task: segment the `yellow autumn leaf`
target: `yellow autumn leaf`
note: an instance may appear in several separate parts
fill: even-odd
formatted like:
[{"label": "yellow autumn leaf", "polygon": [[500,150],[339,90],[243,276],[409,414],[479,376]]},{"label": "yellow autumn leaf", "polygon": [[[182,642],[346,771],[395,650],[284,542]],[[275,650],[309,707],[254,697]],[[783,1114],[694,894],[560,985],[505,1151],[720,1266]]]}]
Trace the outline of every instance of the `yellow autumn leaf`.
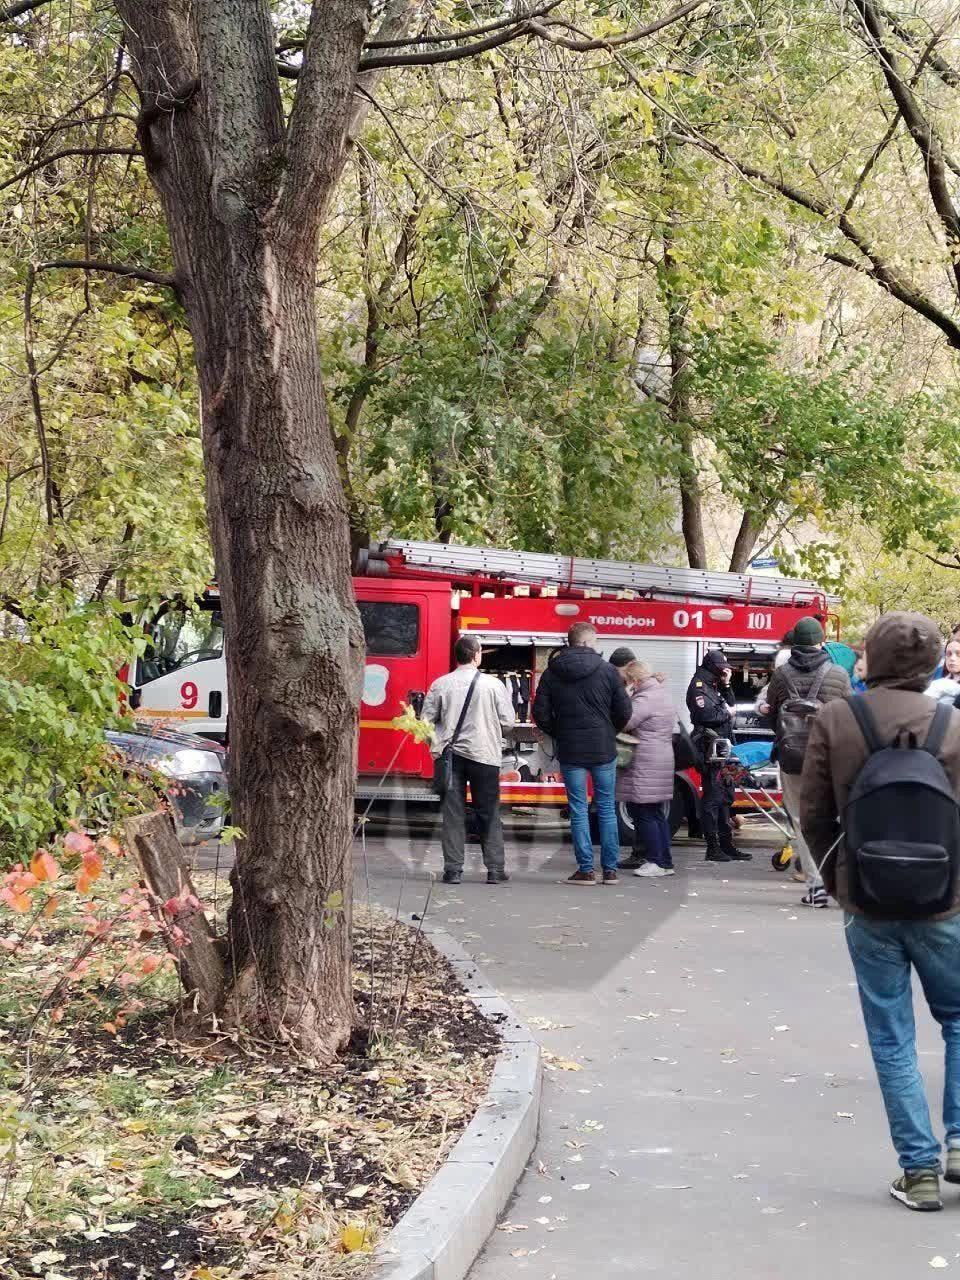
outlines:
[{"label": "yellow autumn leaf", "polygon": [[372,1252],[373,1247],[368,1237],[368,1228],[364,1222],[350,1222],[343,1227],[340,1234],[339,1250],[344,1253],[363,1252]]}]

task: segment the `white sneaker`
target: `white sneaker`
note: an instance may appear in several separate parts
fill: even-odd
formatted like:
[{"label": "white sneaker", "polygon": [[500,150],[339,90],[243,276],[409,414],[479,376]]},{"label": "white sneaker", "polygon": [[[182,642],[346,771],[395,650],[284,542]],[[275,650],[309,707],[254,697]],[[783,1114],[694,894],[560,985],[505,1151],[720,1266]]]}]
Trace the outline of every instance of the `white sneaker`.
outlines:
[{"label": "white sneaker", "polygon": [[649,862],[640,868],[634,871],[634,875],[641,878],[660,878],[674,873],[673,872],[654,863]]}]

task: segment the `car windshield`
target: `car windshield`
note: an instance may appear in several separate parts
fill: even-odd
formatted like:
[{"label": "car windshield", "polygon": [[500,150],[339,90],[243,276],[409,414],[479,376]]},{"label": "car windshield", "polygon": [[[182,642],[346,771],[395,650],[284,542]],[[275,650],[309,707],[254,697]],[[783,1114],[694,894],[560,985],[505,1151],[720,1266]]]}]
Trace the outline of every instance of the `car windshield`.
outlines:
[{"label": "car windshield", "polygon": [[188,609],[173,605],[160,615],[149,628],[149,642],[143,657],[137,661],[137,684],[142,685],[199,662],[221,658],[223,653],[223,623],[220,611],[213,609]]}]

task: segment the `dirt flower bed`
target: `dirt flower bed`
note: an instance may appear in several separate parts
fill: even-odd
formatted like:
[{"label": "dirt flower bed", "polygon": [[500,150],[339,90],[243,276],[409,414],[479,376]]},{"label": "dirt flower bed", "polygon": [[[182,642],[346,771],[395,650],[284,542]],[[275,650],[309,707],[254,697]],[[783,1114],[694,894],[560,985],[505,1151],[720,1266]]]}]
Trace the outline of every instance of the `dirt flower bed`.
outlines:
[{"label": "dirt flower bed", "polygon": [[[41,930],[4,959],[0,977],[0,1140],[10,1156],[0,1167],[0,1273],[5,1279],[95,1277],[101,1280],[260,1280],[354,1276],[370,1268],[369,1251],[430,1178],[475,1111],[487,1085],[498,1045],[496,1033],[466,998],[446,961],[412,930],[382,914],[357,911],[355,938],[355,990],[358,1024],[349,1048],[332,1069],[229,1041],[183,1044],[171,1030],[176,981],[166,967],[156,970],[139,1014],[114,1029],[101,1015],[110,992],[101,990],[85,1019],[82,999],[71,1001],[58,1024],[35,1020],[47,976],[75,941],[61,929]],[[203,872],[197,876],[200,898],[212,903],[214,879]],[[216,888],[218,916],[227,909],[222,878]]]}]

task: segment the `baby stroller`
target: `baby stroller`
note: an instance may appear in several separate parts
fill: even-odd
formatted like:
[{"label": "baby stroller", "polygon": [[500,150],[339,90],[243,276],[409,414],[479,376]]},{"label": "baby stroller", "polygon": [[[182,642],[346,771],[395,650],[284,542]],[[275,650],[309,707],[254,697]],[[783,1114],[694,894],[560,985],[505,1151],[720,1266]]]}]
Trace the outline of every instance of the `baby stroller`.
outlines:
[{"label": "baby stroller", "polygon": [[[794,835],[791,820],[783,804],[776,799],[769,785],[765,785],[760,775],[762,770],[770,770],[775,767],[771,755],[774,742],[762,740],[733,743],[726,739],[717,739],[711,744],[710,755],[711,761],[721,761],[721,776],[736,786],[759,814],[785,838],[785,843],[770,857],[773,869],[782,872],[788,868],[794,859],[793,841]],[[758,792],[766,803],[762,804],[757,798]]]}]

